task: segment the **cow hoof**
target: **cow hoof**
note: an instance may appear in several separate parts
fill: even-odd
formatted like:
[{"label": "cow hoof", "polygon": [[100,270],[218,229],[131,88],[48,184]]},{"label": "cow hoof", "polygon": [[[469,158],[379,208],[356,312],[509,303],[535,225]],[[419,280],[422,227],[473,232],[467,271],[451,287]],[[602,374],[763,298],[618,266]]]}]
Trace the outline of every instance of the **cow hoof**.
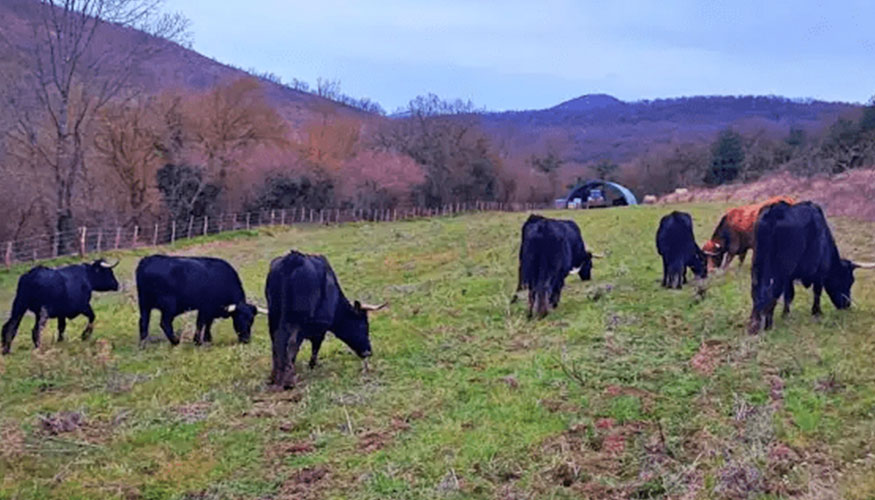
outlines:
[{"label": "cow hoof", "polygon": [[94,330],[89,328],[82,332],[81,337],[82,340],[84,341],[88,340],[91,336]]}]

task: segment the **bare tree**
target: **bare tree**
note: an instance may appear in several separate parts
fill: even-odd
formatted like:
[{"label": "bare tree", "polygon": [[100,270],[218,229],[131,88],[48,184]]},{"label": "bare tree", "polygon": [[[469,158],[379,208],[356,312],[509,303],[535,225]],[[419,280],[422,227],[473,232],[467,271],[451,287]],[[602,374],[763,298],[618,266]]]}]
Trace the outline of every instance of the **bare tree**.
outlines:
[{"label": "bare tree", "polygon": [[104,164],[111,170],[122,184],[126,200],[129,222],[139,222],[140,217],[150,211],[156,193],[155,176],[164,159],[163,130],[164,113],[159,107],[158,98],[145,98],[124,103],[107,105],[102,111],[94,138],[95,148]]},{"label": "bare tree", "polygon": [[[59,236],[55,243],[60,253],[67,250],[69,236],[75,228],[73,206],[78,185],[85,176],[89,129],[101,109],[112,100],[129,96],[132,91],[131,78],[143,62],[168,46],[167,42],[149,36],[175,41],[185,41],[187,34],[187,21],[179,14],[160,14],[161,0],[41,0],[36,21],[33,26],[33,42],[29,51],[23,55],[27,71],[20,85],[19,100],[33,100],[37,107],[20,106],[15,126],[10,133],[11,140],[24,150],[29,149],[40,165],[50,169],[50,195],[54,203],[54,227]],[[112,29],[112,25],[144,31],[143,36],[133,36],[117,43],[97,43],[101,36]]]}]

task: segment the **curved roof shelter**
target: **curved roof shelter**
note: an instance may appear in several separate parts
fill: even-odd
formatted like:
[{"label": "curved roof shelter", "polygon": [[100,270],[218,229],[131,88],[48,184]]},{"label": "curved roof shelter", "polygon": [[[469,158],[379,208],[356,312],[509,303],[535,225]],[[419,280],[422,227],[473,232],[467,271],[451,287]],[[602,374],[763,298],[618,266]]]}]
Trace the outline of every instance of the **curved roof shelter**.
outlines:
[{"label": "curved roof shelter", "polygon": [[[569,193],[567,197],[561,200],[562,208],[571,208],[573,204],[582,208],[593,206],[617,206],[634,205],[638,204],[636,197],[628,188],[619,184],[613,182],[600,180],[589,180],[573,188]],[[579,199],[579,205],[576,204]]]}]

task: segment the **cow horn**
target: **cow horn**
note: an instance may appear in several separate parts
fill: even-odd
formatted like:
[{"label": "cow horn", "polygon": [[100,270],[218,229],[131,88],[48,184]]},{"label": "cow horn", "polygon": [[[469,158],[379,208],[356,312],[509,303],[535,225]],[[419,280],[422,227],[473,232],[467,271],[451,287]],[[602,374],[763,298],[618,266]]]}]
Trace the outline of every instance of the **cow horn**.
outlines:
[{"label": "cow horn", "polygon": [[706,250],[702,250],[702,251],[705,255],[714,256],[716,256],[714,257],[721,255],[717,252],[710,251]]},{"label": "cow horn", "polygon": [[263,314],[269,314],[269,310],[265,308],[259,307],[261,306],[256,306],[258,313]]},{"label": "cow horn", "polygon": [[857,262],[855,262],[854,265],[856,268],[867,269],[875,269],[875,263]]},{"label": "cow horn", "polygon": [[374,311],[378,311],[388,306],[388,302],[384,302],[383,304],[379,305],[373,305],[364,303],[360,303],[360,309],[364,311],[368,311],[372,312]]},{"label": "cow horn", "polygon": [[233,304],[226,306],[225,310],[227,311],[225,312],[231,313],[235,312],[237,308],[237,306],[236,304]]},{"label": "cow horn", "polygon": [[591,252],[592,259],[593,258],[601,259],[606,257],[604,253],[599,253]]},{"label": "cow horn", "polygon": [[581,269],[580,267],[575,267],[569,271],[569,274],[574,275],[579,273]]},{"label": "cow horn", "polygon": [[104,260],[101,260],[100,265],[105,268],[111,269],[116,267],[120,262],[121,261],[117,259],[114,263],[110,264],[110,263]]}]

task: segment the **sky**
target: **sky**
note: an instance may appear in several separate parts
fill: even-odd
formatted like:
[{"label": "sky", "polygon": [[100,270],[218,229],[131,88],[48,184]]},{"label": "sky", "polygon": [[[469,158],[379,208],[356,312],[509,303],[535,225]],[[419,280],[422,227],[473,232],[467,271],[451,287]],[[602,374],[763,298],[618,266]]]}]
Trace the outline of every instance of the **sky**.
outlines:
[{"label": "sky", "polygon": [[462,98],[488,110],[542,109],[587,93],[607,93],[626,101],[695,95],[771,95],[866,103],[875,92],[875,1],[698,1],[447,0],[443,1],[403,0],[251,0],[228,2],[209,0],[170,0],[168,6],[180,11],[192,21],[194,49],[219,61],[274,74],[289,82],[293,77],[313,84],[318,77],[339,80],[344,94],[374,99],[390,112],[406,105],[415,96],[431,92],[448,99]]}]

